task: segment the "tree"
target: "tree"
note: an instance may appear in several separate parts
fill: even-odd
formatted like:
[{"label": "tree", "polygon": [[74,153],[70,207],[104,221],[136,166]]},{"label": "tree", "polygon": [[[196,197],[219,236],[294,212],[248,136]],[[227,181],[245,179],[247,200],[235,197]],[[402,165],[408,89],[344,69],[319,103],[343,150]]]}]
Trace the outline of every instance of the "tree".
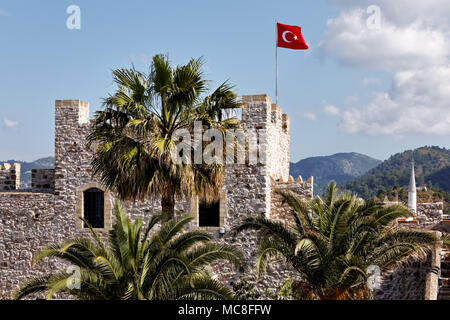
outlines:
[{"label": "tree", "polygon": [[431,245],[435,244],[437,240],[432,234],[395,227],[394,222],[397,218],[409,216],[408,210],[403,206],[398,205],[386,207],[370,202],[366,202],[347,193],[340,193],[336,187],[335,182],[331,182],[327,189],[324,200],[317,198],[310,200],[301,200],[291,192],[277,191],[291,208],[291,213],[294,223],[286,227],[283,223],[269,220],[262,217],[248,217],[234,231],[239,232],[249,229],[258,230],[258,244],[256,268],[259,275],[264,273],[267,263],[274,258],[282,258],[294,268],[302,280],[292,286],[300,288],[301,292],[295,292],[294,296],[310,299],[364,299],[370,297],[370,291],[366,284],[369,266],[377,266],[384,271],[412,256],[423,256]]},{"label": "tree", "polygon": [[[184,227],[194,218],[187,215],[176,217],[165,223],[150,236],[155,226],[161,222],[162,215],[155,215],[150,218],[145,229],[142,220],[138,219],[132,223],[121,206],[116,203],[114,208],[115,222],[109,233],[109,241],[106,245],[94,230],[90,229],[94,241],[82,238],[72,239],[61,245],[54,244],[40,251],[34,258],[34,262],[44,258],[55,257],[79,268],[79,273],[71,274],[65,271],[55,272],[49,275],[33,279],[27,282],[13,294],[13,299],[21,299],[32,294],[45,292],[48,300],[56,293],[68,294],[79,299],[90,300],[148,299],[155,300],[196,299],[234,299],[232,292],[209,276],[205,269],[209,264],[224,259],[238,267],[242,266],[243,256],[241,252],[233,247],[212,242],[211,236],[201,231],[182,232]],[[74,287],[72,280],[80,284],[79,288]]]},{"label": "tree", "polygon": [[96,113],[88,139],[89,144],[95,148],[93,162],[94,174],[99,176],[103,184],[117,193],[121,199],[144,199],[148,197],[157,197],[161,199],[162,211],[167,220],[174,216],[175,199],[192,194],[201,194],[210,199],[217,196],[217,186],[221,184],[222,164],[177,163],[172,159],[177,143],[181,143],[177,133],[185,129],[192,133],[195,121],[201,121],[203,126],[224,130],[237,124],[237,119],[223,120],[223,113],[239,106],[236,94],[232,91],[233,87],[225,82],[209,95],[204,96],[208,89],[201,70],[203,63],[201,59],[193,59],[186,65],[172,67],[166,55],[154,55],[148,76],[134,69],[119,69],[112,72],[114,80],[118,87],[116,92],[104,99],[104,109]]}]

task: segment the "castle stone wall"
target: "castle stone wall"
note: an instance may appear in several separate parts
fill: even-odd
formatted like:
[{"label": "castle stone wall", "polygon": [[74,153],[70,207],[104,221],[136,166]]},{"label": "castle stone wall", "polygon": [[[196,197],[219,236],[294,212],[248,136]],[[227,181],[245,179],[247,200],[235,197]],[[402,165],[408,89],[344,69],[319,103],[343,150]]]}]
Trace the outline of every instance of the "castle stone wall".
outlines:
[{"label": "castle stone wall", "polygon": [[[436,300],[438,296],[439,286],[438,282],[441,265],[441,253],[442,247],[440,243],[429,249],[424,257],[412,257],[400,265],[381,275],[382,277],[381,286],[373,291],[374,299],[379,300]],[[438,238],[441,236],[441,232],[431,232]]]},{"label": "castle stone wall", "polygon": [[288,205],[282,203],[282,196],[276,193],[277,190],[291,192],[303,199],[313,199],[313,179],[312,177],[307,181],[304,182],[300,176],[296,182],[292,182],[285,183],[281,182],[275,183],[272,188],[271,214],[270,219],[284,222],[286,225],[295,223],[290,213],[291,209]]},{"label": "castle stone wall", "polygon": [[20,171],[21,165],[18,163],[11,164],[5,163],[1,165],[0,166],[0,192],[3,191],[7,191],[18,190],[20,187]]},{"label": "castle stone wall", "polygon": [[[0,298],[8,299],[13,291],[25,280],[57,269],[63,270],[66,266],[56,259],[46,259],[36,264],[31,263],[32,257],[38,250],[52,243],[59,243],[74,237],[90,237],[89,231],[83,228],[79,218],[82,214],[82,195],[85,190],[94,187],[105,190],[105,228],[97,230],[104,239],[113,221],[112,210],[115,194],[107,191],[94,176],[90,165],[93,152],[87,147],[86,138],[89,128],[89,104],[78,100],[57,100],[55,104],[55,169],[43,170],[33,170],[33,189],[28,192],[16,192],[0,193]],[[223,179],[223,190],[226,213],[222,223],[226,231],[225,235],[219,235],[218,230],[208,230],[215,237],[217,241],[235,245],[244,251],[249,261],[244,277],[255,282],[260,289],[275,289],[278,284],[294,274],[285,265],[275,264],[269,267],[266,275],[258,280],[254,269],[256,241],[255,232],[249,232],[234,237],[230,231],[244,218],[250,216],[271,217],[273,188],[279,185],[272,179],[277,179],[287,185],[289,166],[289,122],[287,116],[281,113],[281,109],[272,107],[270,99],[265,95],[243,96],[244,105],[242,109],[242,128],[257,132],[252,141],[258,141],[258,149],[251,152],[259,159],[254,164],[247,156],[245,164],[226,164]],[[145,201],[127,201],[123,203],[128,213],[132,219],[140,218],[147,221],[151,214],[161,210],[160,202],[156,199],[149,199]],[[211,272],[216,274],[227,285],[241,275],[226,263],[219,263]],[[176,202],[176,213],[193,213],[191,198]],[[15,172],[5,167],[0,172],[0,177],[7,177],[1,181],[19,181],[14,174],[21,169],[15,166]],[[302,195],[309,195],[313,190],[301,192],[302,184],[297,184],[294,188]],[[197,226],[194,221],[187,229],[194,230]]]},{"label": "castle stone wall", "polygon": [[270,176],[276,180],[287,182],[289,175],[289,165],[285,165],[290,162],[290,136],[289,119],[287,115],[282,113],[282,111],[280,107],[272,103],[271,108],[271,114],[270,121],[267,125],[268,129],[268,144],[272,147],[267,150],[269,167],[268,167]]},{"label": "castle stone wall", "polygon": [[435,225],[441,222],[443,213],[444,206],[443,202],[437,202],[433,203],[417,203],[417,219],[422,227],[426,227]]},{"label": "castle stone wall", "polygon": [[54,208],[55,196],[51,194],[41,194],[16,192],[14,193],[0,193],[0,299],[9,299],[14,289],[30,277],[43,275],[43,272],[60,267],[57,261],[40,263],[39,265],[32,265],[31,259],[36,251],[49,243],[62,241],[65,233],[71,234],[66,222],[67,213],[62,212],[56,216]]},{"label": "castle stone wall", "polygon": [[32,190],[38,192],[54,192],[55,186],[54,169],[32,169]]},{"label": "castle stone wall", "polygon": [[[78,100],[57,100],[55,106],[55,170],[34,170],[34,192],[0,192],[0,299],[6,299],[27,279],[56,270],[62,270],[67,266],[55,259],[48,259],[32,265],[32,257],[40,249],[52,243],[59,243],[74,237],[89,237],[89,231],[81,227],[80,218],[82,211],[82,193],[89,188],[96,187],[105,191],[105,229],[98,230],[104,239],[113,221],[112,208],[116,195],[107,191],[94,176],[90,165],[93,152],[86,145],[86,138],[89,128],[89,104]],[[225,235],[219,235],[218,230],[208,229],[217,241],[237,246],[244,252],[249,264],[243,273],[233,269],[228,263],[219,263],[210,271],[227,285],[240,276],[254,283],[264,292],[268,289],[272,290],[289,277],[296,281],[296,274],[286,265],[279,263],[270,264],[265,275],[258,279],[254,267],[257,243],[256,232],[248,231],[236,236],[231,232],[245,217],[260,216],[288,222],[288,205],[282,205],[280,196],[275,193],[276,189],[289,190],[305,198],[313,198],[313,179],[294,181],[289,175],[289,119],[278,106],[274,106],[266,95],[243,96],[242,119],[242,128],[258,132],[252,141],[258,141],[258,149],[250,152],[260,160],[253,163],[248,157],[245,164],[226,164],[223,178],[223,202],[220,207],[226,207],[226,214],[223,220]],[[406,283],[406,298],[422,297],[423,267],[414,265],[405,271],[399,270],[387,275],[383,291],[376,297],[395,298],[396,286],[404,285],[404,275],[413,276]],[[154,199],[143,201],[127,201],[123,203],[131,219],[141,218],[146,222],[150,216],[161,209],[159,201]],[[14,191],[18,189],[20,176],[20,165],[0,167],[0,191]],[[176,202],[176,213],[186,213],[195,211],[190,198]],[[194,230],[198,226],[193,222],[187,229]],[[424,212],[432,212],[434,208],[425,207]]]},{"label": "castle stone wall", "polygon": [[[258,278],[255,268],[257,241],[256,232],[249,231],[236,235],[231,232],[234,227],[247,217],[271,217],[273,188],[277,185],[274,179],[284,179],[287,183],[289,168],[289,140],[283,142],[280,133],[283,129],[283,125],[281,109],[273,107],[269,98],[265,95],[243,96],[244,105],[242,109],[242,127],[247,131],[257,130],[258,134],[259,148],[258,153],[259,159],[258,163],[251,163],[248,158],[245,164],[234,164],[226,166],[223,181],[223,191],[226,196],[226,202],[227,214],[224,227],[227,231],[224,236],[216,236],[217,241],[235,245],[244,252],[248,262],[246,269],[242,274],[232,269],[227,263],[219,264],[212,272],[216,274],[220,280],[227,284],[241,277],[255,284],[256,288],[260,289],[265,297],[266,289],[274,290],[281,282],[291,277],[295,279],[295,273],[286,265],[278,263],[269,265],[266,274]],[[287,126],[283,135],[289,135]]]},{"label": "castle stone wall", "polygon": [[374,299],[379,300],[425,300],[425,291],[428,271],[431,261],[430,257],[428,255],[424,260],[413,259],[409,259],[409,261],[401,266],[384,274],[382,278],[382,283],[380,288],[374,292]]}]

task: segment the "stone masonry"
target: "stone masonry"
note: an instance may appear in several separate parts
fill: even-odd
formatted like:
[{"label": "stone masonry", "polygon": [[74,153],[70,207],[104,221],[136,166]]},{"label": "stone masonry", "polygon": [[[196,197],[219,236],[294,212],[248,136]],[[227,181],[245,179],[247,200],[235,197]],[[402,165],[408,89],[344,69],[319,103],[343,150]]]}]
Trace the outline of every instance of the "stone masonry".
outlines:
[{"label": "stone masonry", "polygon": [[0,165],[0,191],[5,191],[18,190],[20,186],[20,170],[21,166],[19,163],[15,163],[12,165],[7,163],[3,163],[5,164]]},{"label": "stone masonry", "polygon": [[439,224],[442,220],[444,206],[444,202],[432,202],[428,203],[417,203],[417,219],[422,227],[435,226],[433,225]]},{"label": "stone masonry", "polygon": [[[9,299],[13,291],[26,280],[58,269],[62,270],[68,266],[55,259],[48,259],[32,265],[32,257],[38,250],[52,243],[59,243],[74,237],[89,237],[89,232],[84,229],[79,218],[83,216],[83,192],[91,188],[104,190],[104,228],[96,230],[104,237],[113,223],[112,208],[116,196],[104,188],[93,175],[91,164],[92,151],[86,147],[86,137],[89,130],[89,104],[78,100],[57,100],[55,104],[55,169],[32,171],[32,190],[19,190],[20,180],[20,164],[5,164],[0,167],[0,299]],[[218,263],[210,272],[227,285],[239,278],[244,278],[253,283],[264,293],[267,289],[272,290],[289,277],[296,279],[295,273],[287,266],[280,263],[269,265],[266,274],[258,279],[254,267],[256,256],[256,233],[251,231],[235,236],[231,231],[244,217],[261,216],[290,224],[289,208],[282,204],[281,197],[274,191],[278,189],[291,191],[303,198],[313,198],[313,177],[304,182],[300,176],[296,180],[289,176],[289,134],[290,126],[288,116],[265,95],[243,96],[241,126],[243,130],[256,131],[257,135],[248,138],[258,142],[258,149],[249,151],[244,163],[232,163],[225,166],[220,201],[220,229],[226,233],[219,233],[219,227],[202,228],[214,236],[217,241],[237,246],[244,252],[248,262],[247,268],[241,273],[226,263]],[[434,296],[427,291],[435,282],[436,254],[422,262],[409,265],[387,274],[382,288],[374,295],[380,299],[421,299]],[[158,199],[149,199],[145,201],[128,201],[123,203],[131,219],[140,218],[146,221],[150,215],[161,208]],[[193,197],[176,202],[176,213],[192,213],[195,219],[188,229],[198,228],[198,197]],[[431,219],[439,208],[425,205],[423,211],[419,204],[418,209]],[[259,161],[250,161],[250,155],[255,156]]]},{"label": "stone masonry", "polygon": [[313,198],[313,176],[307,181],[303,181],[301,175],[294,183],[293,177],[289,177],[288,183],[282,182],[276,183],[276,187],[272,189],[271,214],[270,219],[284,222],[285,225],[295,223],[290,213],[290,207],[282,204],[282,197],[274,191],[276,190],[285,191],[290,191],[304,198]]},{"label": "stone masonry", "polygon": [[[382,275],[382,283],[380,288],[374,291],[374,298],[380,300],[436,300],[439,289],[438,283],[441,264],[440,258],[442,246],[438,245],[428,252],[425,257],[419,257],[411,258],[406,262]],[[443,207],[443,202],[429,203],[417,203],[417,210],[412,218],[397,220],[398,226],[412,230],[431,232],[438,238],[442,235],[439,232],[428,230],[442,221]],[[398,201],[389,201],[386,199],[382,202],[386,206],[403,204]]]},{"label": "stone masonry", "polygon": [[33,169],[32,172],[32,188],[34,191],[45,192],[53,192],[55,188],[54,169]]},{"label": "stone masonry", "polygon": [[[424,257],[412,257],[400,265],[381,275],[381,283],[380,287],[373,291],[373,295],[376,300],[437,300],[439,289],[439,277],[441,266],[441,252],[442,246],[439,244],[433,247]],[[425,231],[415,224],[407,227],[419,231]],[[427,231],[433,233],[438,239],[441,235],[441,232],[431,231]]]},{"label": "stone masonry", "polygon": [[[20,168],[18,164],[0,166],[0,299],[9,299],[13,291],[27,279],[67,267],[55,259],[46,259],[36,264],[32,264],[32,257],[38,250],[52,243],[58,243],[73,237],[85,237],[90,235],[82,226],[79,217],[83,217],[83,191],[93,188],[104,190],[104,216],[105,228],[96,230],[104,236],[112,224],[112,209],[115,195],[104,188],[92,174],[91,163],[92,151],[86,147],[86,138],[89,128],[89,104],[78,100],[57,100],[55,104],[55,168],[48,170],[32,170],[32,190],[18,190],[20,179]],[[287,267],[279,264],[270,266],[266,275],[258,279],[254,271],[256,240],[255,234],[251,232],[234,237],[231,232],[232,228],[244,218],[250,216],[263,216],[275,219],[285,219],[285,210],[280,205],[278,195],[274,195],[274,190],[279,187],[291,190],[303,197],[313,198],[312,178],[305,182],[301,178],[296,181],[289,175],[289,118],[265,95],[243,96],[241,127],[246,130],[256,130],[259,147],[255,152],[262,161],[255,163],[246,158],[245,164],[227,164],[224,171],[222,193],[220,204],[221,218],[220,227],[225,230],[225,234],[219,234],[219,228],[204,228],[219,241],[235,245],[244,251],[248,259],[248,266],[243,277],[255,282],[260,289],[272,289],[293,274]],[[147,201],[123,202],[131,218],[141,218],[145,221],[154,212],[161,210],[158,199],[148,199]],[[176,212],[192,213],[195,219],[189,229],[198,228],[198,200],[194,199],[184,199],[176,203]],[[241,275],[226,264],[219,264],[211,271],[227,284]]]}]

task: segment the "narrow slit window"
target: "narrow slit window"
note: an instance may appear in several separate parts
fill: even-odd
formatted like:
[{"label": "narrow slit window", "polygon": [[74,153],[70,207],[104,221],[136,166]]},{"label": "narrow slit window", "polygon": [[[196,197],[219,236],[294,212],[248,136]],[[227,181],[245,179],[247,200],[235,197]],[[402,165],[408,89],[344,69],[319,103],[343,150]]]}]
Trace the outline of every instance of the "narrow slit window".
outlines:
[{"label": "narrow slit window", "polygon": [[203,201],[199,203],[199,226],[202,227],[220,227],[220,200],[218,200],[211,202],[207,202]]},{"label": "narrow slit window", "polygon": [[[104,193],[102,190],[95,188],[86,190],[83,194],[84,200],[84,212],[83,216],[87,221],[93,228],[104,228]],[[84,223],[84,228],[88,228],[87,224]]]}]

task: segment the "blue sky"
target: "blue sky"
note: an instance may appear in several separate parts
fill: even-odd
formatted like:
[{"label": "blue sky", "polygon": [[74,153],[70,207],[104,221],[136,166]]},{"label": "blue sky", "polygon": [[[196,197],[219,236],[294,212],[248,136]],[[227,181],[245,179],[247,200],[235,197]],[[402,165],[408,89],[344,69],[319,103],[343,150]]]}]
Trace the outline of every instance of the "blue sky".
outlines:
[{"label": "blue sky", "polygon": [[[235,85],[239,95],[266,93],[275,101],[275,19],[282,23],[302,26],[304,37],[311,49],[307,51],[279,49],[279,105],[291,118],[291,161],[297,161],[306,157],[355,151],[383,160],[397,152],[425,145],[450,146],[450,119],[446,89],[449,79],[447,38],[449,29],[443,11],[430,22],[424,22],[431,34],[425,48],[411,48],[396,41],[412,34],[412,40],[427,38],[414,24],[429,8],[409,8],[404,17],[397,14],[397,8],[388,1],[319,0],[273,1],[157,1],[25,1],[0,1],[0,135],[0,160],[15,159],[28,161],[53,154],[54,140],[54,99],[79,99],[90,102],[92,112],[100,108],[101,98],[114,90],[109,70],[133,65],[146,72],[151,55],[167,52],[175,64],[185,63],[192,57],[204,56],[206,60],[205,73],[213,86],[227,79]],[[383,25],[380,32],[362,31],[359,25],[367,15],[366,9],[371,1],[381,7]],[[73,3],[81,8],[81,30],[69,30],[66,26],[66,8]],[[420,76],[440,79],[441,91],[433,84],[425,84]]]}]

